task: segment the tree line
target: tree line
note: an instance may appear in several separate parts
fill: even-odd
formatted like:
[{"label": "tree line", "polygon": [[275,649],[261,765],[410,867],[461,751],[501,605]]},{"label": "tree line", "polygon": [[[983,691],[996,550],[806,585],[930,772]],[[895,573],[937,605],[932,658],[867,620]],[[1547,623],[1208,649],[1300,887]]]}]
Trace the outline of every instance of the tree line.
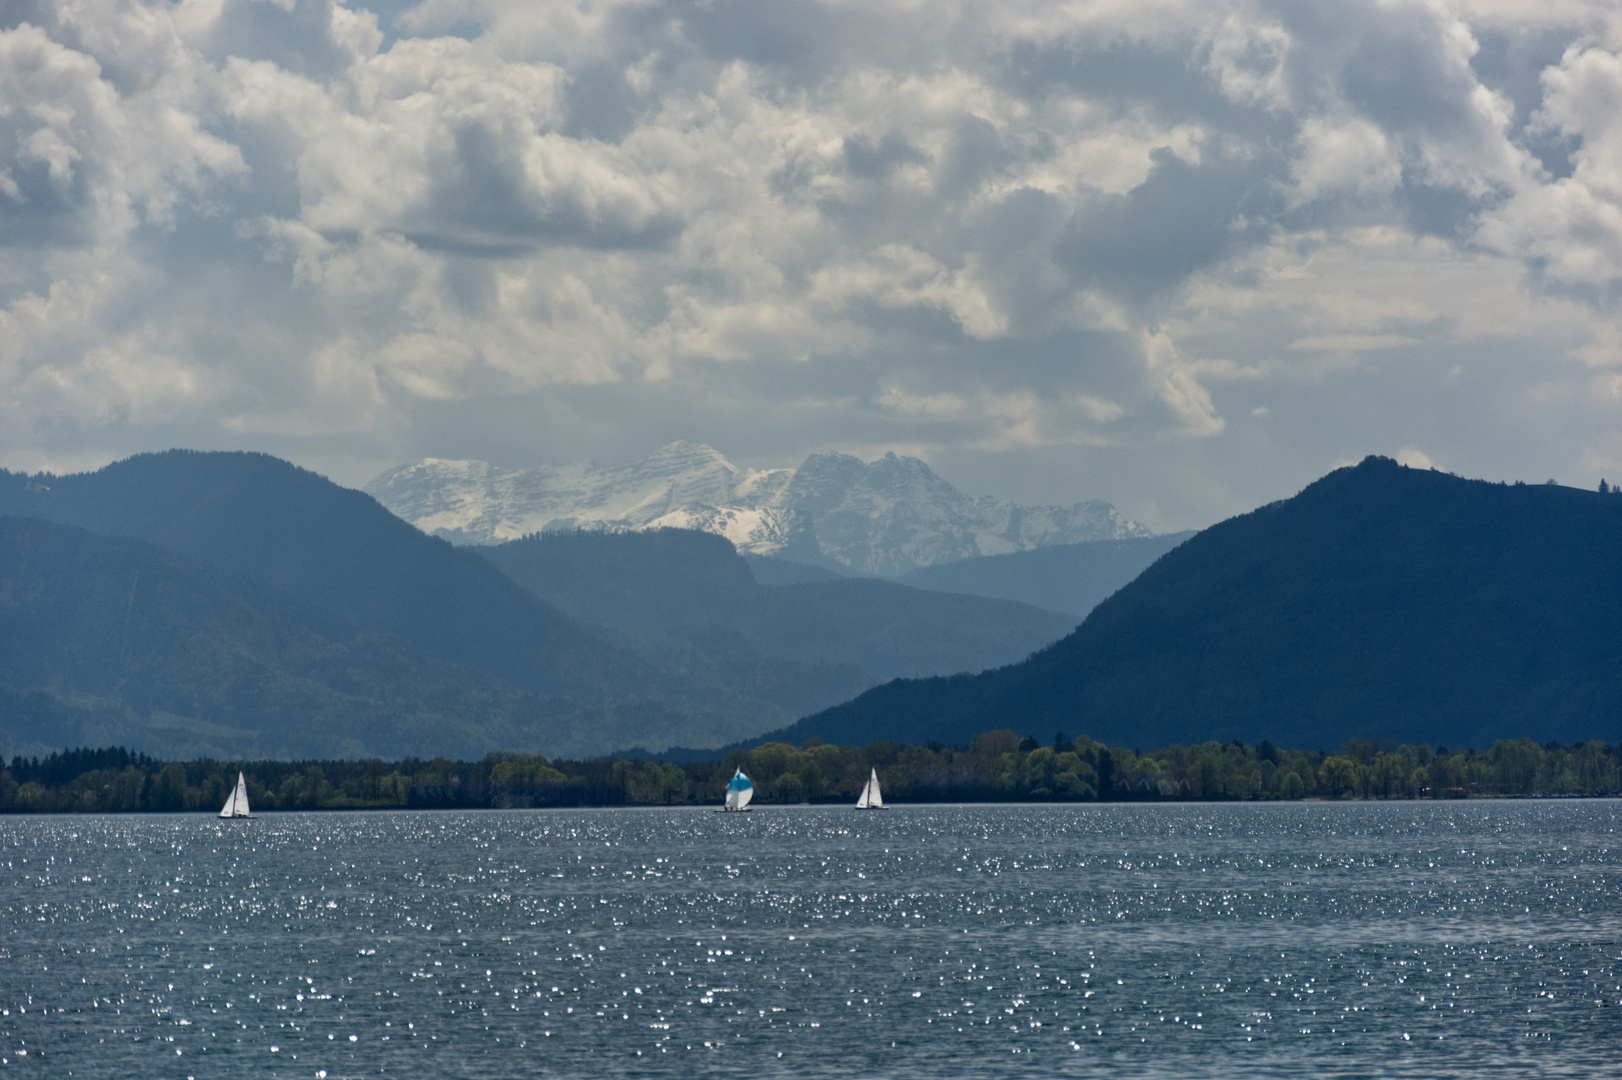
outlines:
[{"label": "tree line", "polygon": [[218,810],[243,771],[254,810],[430,808],[497,808],[716,804],[736,768],[751,776],[758,804],[852,802],[874,768],[890,802],[1045,802],[1453,798],[1617,795],[1622,792],[1622,747],[1596,741],[1570,746],[1526,740],[1499,740],[1486,752],[1354,740],[1333,754],[1235,742],[1166,747],[1145,753],[1058,734],[1049,746],[1006,730],[981,734],[968,746],[870,744],[865,747],[772,743],[727,754],[722,760],[678,763],[648,759],[551,760],[537,755],[491,755],[477,762],[420,759],[225,762],[208,759],[171,763],[120,748],[71,750],[41,758],[14,757],[0,772],[0,812],[193,812]]}]

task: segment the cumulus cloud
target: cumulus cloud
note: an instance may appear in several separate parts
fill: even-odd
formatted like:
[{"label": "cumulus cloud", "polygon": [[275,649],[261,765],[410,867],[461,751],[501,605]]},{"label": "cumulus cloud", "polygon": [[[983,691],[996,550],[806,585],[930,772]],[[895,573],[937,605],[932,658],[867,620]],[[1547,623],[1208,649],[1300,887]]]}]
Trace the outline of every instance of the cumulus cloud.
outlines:
[{"label": "cumulus cloud", "polygon": [[[1622,23],[1609,3],[1304,3],[1275,0],[914,3],[448,0],[369,7],[365,0],[18,0],[0,13],[0,453],[11,466],[58,464],[170,443],[262,446],[361,480],[372,467],[426,454],[535,460],[642,453],[658,438],[701,438],[764,465],[820,449],[906,449],[955,466],[961,481],[1047,501],[1103,494],[1134,508],[1180,505],[1162,524],[1199,523],[1360,453],[1424,445],[1481,471],[1577,472],[1613,460],[1622,212]],[[1527,432],[1523,445],[1501,452],[1506,430]]]},{"label": "cumulus cloud", "polygon": [[1622,54],[1614,43],[1612,47],[1572,45],[1558,64],[1543,71],[1544,103],[1532,119],[1531,132],[1553,133],[1570,146],[1570,175],[1523,186],[1509,203],[1484,217],[1481,238],[1501,251],[1533,260],[1555,282],[1598,287],[1609,295],[1622,274]]}]

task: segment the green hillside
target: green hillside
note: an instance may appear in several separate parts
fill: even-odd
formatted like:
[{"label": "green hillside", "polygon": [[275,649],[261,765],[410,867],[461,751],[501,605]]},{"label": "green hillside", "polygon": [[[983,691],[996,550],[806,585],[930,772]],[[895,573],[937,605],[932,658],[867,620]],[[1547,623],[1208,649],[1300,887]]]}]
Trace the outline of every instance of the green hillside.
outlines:
[{"label": "green hillside", "polygon": [[596,705],[521,692],[475,670],[438,661],[398,636],[360,631],[333,613],[248,577],[216,571],[148,544],[34,519],[0,518],[0,753],[39,753],[64,746],[116,742],[147,752],[172,756],[258,757],[471,756],[516,748],[585,755],[628,743],[652,729],[713,743],[748,733],[734,718],[639,701]]},{"label": "green hillside", "polygon": [[892,682],[771,736],[782,740],[963,742],[977,732],[1001,727],[1044,737],[1059,729],[1131,746],[1269,739],[1280,745],[1335,746],[1354,738],[1485,746],[1500,738],[1576,740],[1622,738],[1622,497],[1555,486],[1511,486],[1404,468],[1373,456],[1357,466],[1336,470],[1293,498],[1213,526],[1181,545],[1097,608],[1075,633],[1021,663],[975,677]]},{"label": "green hillside", "polygon": [[338,615],[364,630],[397,635],[440,660],[484,670],[523,690],[595,700],[632,695],[680,698],[691,689],[673,685],[643,660],[616,648],[516,586],[476,554],[426,536],[365,495],[265,454],[170,451],[132,457],[91,473],[42,478],[0,473],[0,514],[25,515],[76,525],[96,532],[144,540],[208,566],[250,576]]}]

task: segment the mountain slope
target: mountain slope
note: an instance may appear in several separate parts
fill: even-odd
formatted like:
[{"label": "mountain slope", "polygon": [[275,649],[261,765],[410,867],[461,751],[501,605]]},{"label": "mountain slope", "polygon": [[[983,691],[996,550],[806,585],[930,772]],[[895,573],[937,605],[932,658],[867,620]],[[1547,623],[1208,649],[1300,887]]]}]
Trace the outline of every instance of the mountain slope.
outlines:
[{"label": "mountain slope", "polygon": [[749,565],[757,582],[770,586],[832,581],[848,575],[824,567],[791,561],[774,556],[740,553]]},{"label": "mountain slope", "polygon": [[364,634],[333,613],[247,577],[214,570],[148,544],[36,519],[0,517],[0,752],[34,754],[76,745],[120,745],[175,758],[429,756],[478,757],[495,750],[531,750],[559,755],[601,752],[661,727],[686,742],[686,729],[703,741],[727,741],[748,731],[723,717],[690,715],[646,703],[596,706],[526,694],[465,668],[439,662],[392,635]]},{"label": "mountain slope", "polygon": [[629,647],[715,681],[727,680],[796,714],[824,707],[891,677],[981,669],[1018,660],[1073,628],[1072,618],[1007,601],[932,593],[872,579],[839,579],[780,586],[759,584],[749,564],[725,538],[689,529],[628,533],[546,533],[478,551],[520,584],[575,618],[618,630]]},{"label": "mountain slope", "polygon": [[1330,747],[1355,736],[1482,746],[1499,737],[1622,739],[1622,498],[1552,486],[1511,487],[1404,468],[1384,458],[1331,472],[1294,498],[1221,523],[1187,541],[1099,606],[1073,635],[1019,664],[975,677],[894,682],[797,724],[772,738],[963,742],[979,731],[1007,727],[1046,738],[1057,730],[1140,747],[1228,739]]},{"label": "mountain slope", "polygon": [[218,569],[251,576],[337,614],[364,630],[398,635],[440,660],[489,672],[521,690],[599,700],[632,694],[678,698],[693,695],[641,660],[600,640],[592,631],[521,590],[478,556],[425,536],[364,495],[266,454],[173,451],[135,456],[88,474],[33,478],[0,472],[0,513],[34,516],[146,541]]},{"label": "mountain slope", "polygon": [[383,504],[424,531],[462,543],[494,543],[544,531],[567,531],[584,528],[618,531],[671,527],[706,531],[728,537],[743,553],[778,556],[849,573],[890,576],[946,561],[1086,540],[1148,535],[1147,530],[1121,517],[1109,504],[1095,500],[1068,507],[1021,507],[1003,500],[969,497],[932,472],[922,460],[890,454],[869,464],[844,453],[811,455],[797,470],[739,470],[710,447],[678,441],[638,463],[616,466],[585,464],[504,472],[483,462],[430,459],[386,471],[365,487]]},{"label": "mountain slope", "polygon": [[1187,532],[1160,536],[1084,542],[1040,548],[1030,551],[968,559],[913,570],[898,581],[916,588],[1017,601],[1083,618],[1099,603],[1125,585],[1163,555],[1195,534]]}]

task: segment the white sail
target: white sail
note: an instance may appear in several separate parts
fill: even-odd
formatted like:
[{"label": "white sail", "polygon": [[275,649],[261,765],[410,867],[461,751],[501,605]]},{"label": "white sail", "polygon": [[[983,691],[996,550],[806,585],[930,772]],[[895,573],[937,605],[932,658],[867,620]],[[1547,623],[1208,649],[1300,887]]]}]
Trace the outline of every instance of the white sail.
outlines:
[{"label": "white sail", "polygon": [[876,808],[883,808],[883,802],[875,767],[871,772],[870,779],[864,786],[855,807],[859,809]]},{"label": "white sail", "polygon": [[251,817],[244,773],[240,772],[238,782],[219,814],[221,818]]}]

